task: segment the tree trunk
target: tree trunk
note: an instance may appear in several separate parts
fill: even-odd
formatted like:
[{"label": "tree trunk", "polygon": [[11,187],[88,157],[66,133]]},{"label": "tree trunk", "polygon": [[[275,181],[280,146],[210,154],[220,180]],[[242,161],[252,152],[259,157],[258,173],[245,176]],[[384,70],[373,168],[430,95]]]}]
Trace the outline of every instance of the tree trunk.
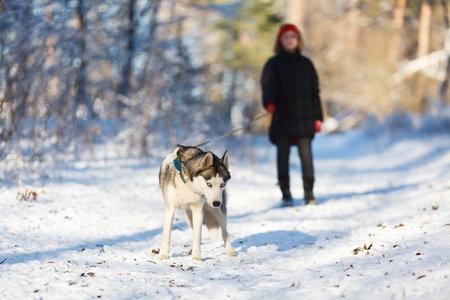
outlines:
[{"label": "tree trunk", "polygon": [[85,39],[86,31],[86,24],[84,8],[84,0],[79,0],[77,8],[78,30],[78,44],[80,53],[79,54],[80,63],[77,77],[75,86],[76,90],[75,103],[75,113],[76,115],[77,107],[81,104],[85,104],[88,110],[90,118],[92,111],[92,107],[88,98],[87,91],[87,84],[86,75],[87,71],[86,52],[86,43]]},{"label": "tree trunk", "polygon": [[3,11],[4,3],[5,5],[6,0],[1,0],[0,3],[0,17]]},{"label": "tree trunk", "polygon": [[399,56],[401,44],[401,33],[403,26],[404,22],[405,10],[407,0],[398,0],[397,2],[397,6],[394,12],[394,21],[395,31],[392,40],[389,53],[389,61],[391,64],[395,64]]},{"label": "tree trunk", "polygon": [[430,0],[424,0],[421,6],[421,10],[419,24],[419,34],[418,38],[417,57],[420,57],[428,54],[429,52],[430,37],[431,29],[431,24],[432,8]]},{"label": "tree trunk", "polygon": [[149,0],[150,12],[150,17],[151,21],[149,25],[148,32],[148,39],[146,39],[146,43],[144,47],[143,46],[144,50],[147,54],[144,61],[143,65],[142,72],[139,77],[138,85],[143,86],[147,83],[145,83],[149,78],[151,72],[147,72],[149,64],[152,58],[153,53],[156,47],[155,46],[156,39],[155,38],[156,34],[156,30],[159,24],[157,18],[160,6],[162,0]]},{"label": "tree trunk", "polygon": [[439,100],[442,105],[447,105],[448,88],[450,77],[450,26],[447,30],[447,34],[445,43],[444,48],[444,53],[446,58],[442,64],[441,67],[441,78],[439,86]]},{"label": "tree trunk", "polygon": [[287,2],[286,9],[287,21],[295,25],[299,28],[302,33],[303,37],[305,36],[305,23],[306,13],[307,1],[305,0],[288,0]]},{"label": "tree trunk", "polygon": [[447,103],[448,92],[448,88],[450,76],[450,56],[449,56],[445,63],[446,64],[445,73],[446,71],[444,81],[441,83],[439,93],[439,100],[441,104],[445,106]]},{"label": "tree trunk", "polygon": [[132,73],[132,61],[135,50],[135,20],[134,22],[136,0],[129,0],[128,7],[128,20],[127,37],[126,35],[127,42],[127,46],[125,58],[125,62],[122,69],[122,74],[121,83],[119,89],[119,94],[127,96],[129,95],[131,85],[130,81]]}]

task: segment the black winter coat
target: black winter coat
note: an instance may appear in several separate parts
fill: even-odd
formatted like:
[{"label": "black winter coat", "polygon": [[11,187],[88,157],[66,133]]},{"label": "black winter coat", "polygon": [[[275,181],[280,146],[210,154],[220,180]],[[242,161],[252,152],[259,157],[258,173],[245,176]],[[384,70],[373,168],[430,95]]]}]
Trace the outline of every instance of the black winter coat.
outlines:
[{"label": "black winter coat", "polygon": [[306,137],[314,138],[315,130],[314,120],[323,120],[321,103],[319,93],[318,77],[312,62],[307,58],[298,53],[289,53],[282,51],[268,60],[264,67],[261,78],[262,96],[264,108],[270,102],[275,104],[276,110],[273,116],[269,131],[270,138],[273,142],[277,136]]}]

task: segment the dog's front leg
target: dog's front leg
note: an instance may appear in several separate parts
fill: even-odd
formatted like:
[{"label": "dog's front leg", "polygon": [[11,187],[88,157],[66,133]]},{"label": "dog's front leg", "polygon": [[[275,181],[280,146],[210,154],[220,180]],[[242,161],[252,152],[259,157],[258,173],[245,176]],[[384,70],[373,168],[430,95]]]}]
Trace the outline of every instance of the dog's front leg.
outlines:
[{"label": "dog's front leg", "polygon": [[163,228],[163,234],[161,246],[160,251],[159,259],[163,260],[164,259],[168,259],[169,251],[170,239],[174,216],[175,214],[175,209],[166,206],[165,209],[164,221]]},{"label": "dog's front leg", "polygon": [[193,234],[192,257],[193,260],[201,260],[200,248],[202,231],[203,217],[203,203],[199,203],[197,204],[191,205],[191,208],[193,220],[192,224]]}]

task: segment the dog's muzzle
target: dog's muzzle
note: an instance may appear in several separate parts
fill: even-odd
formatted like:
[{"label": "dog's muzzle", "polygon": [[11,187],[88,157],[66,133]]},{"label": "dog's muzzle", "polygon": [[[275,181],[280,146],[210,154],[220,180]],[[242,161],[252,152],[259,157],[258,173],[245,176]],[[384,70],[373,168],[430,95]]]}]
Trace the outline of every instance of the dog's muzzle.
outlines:
[{"label": "dog's muzzle", "polygon": [[214,201],[213,204],[214,207],[219,207],[221,203],[219,202],[221,201]]}]

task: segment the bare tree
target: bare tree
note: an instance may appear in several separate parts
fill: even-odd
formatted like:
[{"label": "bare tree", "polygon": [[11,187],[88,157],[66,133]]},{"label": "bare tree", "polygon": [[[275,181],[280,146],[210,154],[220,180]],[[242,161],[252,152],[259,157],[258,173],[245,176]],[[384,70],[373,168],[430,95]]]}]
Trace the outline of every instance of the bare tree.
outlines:
[{"label": "bare tree", "polygon": [[[440,38],[448,24],[448,0],[440,0],[440,5],[432,0],[402,0],[382,1],[344,0],[340,1],[268,0],[201,2],[190,0],[75,0],[71,1],[43,0],[0,0],[0,159],[16,154],[29,161],[42,158],[45,153],[54,153],[57,160],[94,144],[97,138],[117,136],[129,144],[129,154],[149,155],[155,142],[170,143],[226,133],[232,125],[231,115],[236,115],[240,122],[261,110],[257,84],[263,62],[272,54],[274,35],[279,25],[286,21],[297,24],[306,35],[307,55],[312,57],[321,78],[322,101],[335,103],[341,107],[382,115],[400,107],[414,110],[430,93],[436,94],[435,83],[430,84],[430,72],[420,72],[426,76],[409,76],[450,56],[445,50],[428,53],[432,49],[442,48]],[[450,70],[447,63],[442,65],[439,81],[441,103],[446,103]],[[427,54],[411,62],[417,52]],[[437,16],[445,14],[444,19],[432,18],[431,12]],[[400,69],[390,77],[394,65]],[[419,40],[417,24],[421,24]],[[420,23],[417,13],[421,6]]]},{"label": "bare tree", "polygon": [[118,93],[125,96],[129,96],[130,93],[132,73],[132,62],[135,50],[135,43],[136,22],[135,18],[136,12],[135,13],[136,0],[128,0],[127,12],[127,27],[125,36],[127,41],[125,53],[125,57],[124,62],[122,68],[121,76],[121,80]]},{"label": "bare tree", "polygon": [[306,24],[307,9],[308,5],[306,0],[287,0],[286,9],[286,18],[289,23],[292,23],[299,27],[303,34],[305,32]]},{"label": "bare tree", "polygon": [[448,89],[450,78],[450,26],[447,30],[447,34],[443,51],[444,53],[444,60],[441,67],[441,77],[442,77],[439,83],[439,100],[442,105],[446,105],[447,103],[448,93]]},{"label": "bare tree", "polygon": [[78,3],[76,11],[77,29],[78,32],[77,37],[77,42],[79,50],[79,56],[76,61],[79,63],[77,78],[75,84],[76,93],[75,98],[75,117],[77,117],[77,111],[80,107],[80,105],[84,105],[83,109],[87,109],[87,112],[79,112],[85,114],[89,115],[84,117],[92,117],[92,105],[88,95],[87,86],[87,65],[86,40],[86,14],[84,4],[84,0],[78,0]]},{"label": "bare tree", "polygon": [[421,5],[419,24],[418,44],[417,49],[417,58],[429,54],[430,42],[431,27],[432,11],[432,0],[424,0]]},{"label": "bare tree", "polygon": [[394,32],[391,43],[389,53],[389,60],[391,64],[396,63],[399,56],[400,49],[401,45],[401,33],[403,29],[404,20],[407,0],[397,0],[397,5],[394,11]]}]

